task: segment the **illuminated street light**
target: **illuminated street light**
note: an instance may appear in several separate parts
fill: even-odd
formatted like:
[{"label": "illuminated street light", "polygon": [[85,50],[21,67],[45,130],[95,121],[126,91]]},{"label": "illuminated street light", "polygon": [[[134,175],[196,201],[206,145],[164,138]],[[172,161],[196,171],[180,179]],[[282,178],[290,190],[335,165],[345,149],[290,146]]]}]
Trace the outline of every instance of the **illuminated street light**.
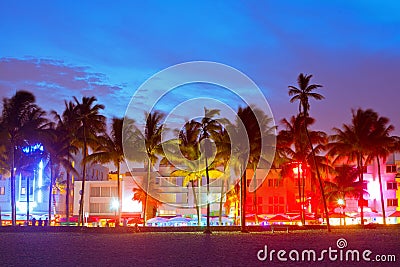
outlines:
[{"label": "illuminated street light", "polygon": [[[343,207],[345,206],[345,202],[344,199],[341,198],[337,200],[337,203],[340,208],[340,212],[342,216],[343,215],[344,226],[345,225],[346,225],[345,219],[345,215],[343,211]],[[340,218],[340,225],[342,225],[342,218]]]},{"label": "illuminated street light", "polygon": [[113,200],[111,204],[112,209],[114,209],[115,213],[115,226],[117,226],[117,212],[119,208],[119,203],[118,199],[113,199]]}]

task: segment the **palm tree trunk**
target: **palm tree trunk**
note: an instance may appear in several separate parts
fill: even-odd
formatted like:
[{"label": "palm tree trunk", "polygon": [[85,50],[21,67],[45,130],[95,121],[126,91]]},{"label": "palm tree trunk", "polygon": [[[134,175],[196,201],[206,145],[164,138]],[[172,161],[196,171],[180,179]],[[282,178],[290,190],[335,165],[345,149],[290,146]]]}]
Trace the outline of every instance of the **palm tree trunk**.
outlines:
[{"label": "palm tree trunk", "polygon": [[29,225],[29,221],[30,213],[29,208],[30,210],[30,196],[29,198],[30,192],[30,186],[29,181],[30,177],[28,176],[26,179],[27,183],[26,181],[26,186],[27,190],[26,188],[27,196],[26,198],[27,202],[27,210],[26,215],[27,219],[25,220],[27,220],[27,224]]},{"label": "palm tree trunk", "polygon": [[150,179],[151,175],[150,173],[151,169],[151,165],[150,158],[148,160],[147,180],[146,183],[145,195],[144,208],[143,214],[144,224],[145,226],[147,219],[147,214],[148,198],[148,191],[150,183]]},{"label": "palm tree trunk", "polygon": [[302,224],[305,225],[305,172],[303,164],[302,166],[302,215],[303,213],[302,220]]},{"label": "palm tree trunk", "polygon": [[16,191],[15,173],[15,145],[12,138],[11,142],[12,148],[12,152],[11,171],[11,213],[12,225],[15,226],[16,226]]},{"label": "palm tree trunk", "polygon": [[198,226],[202,225],[201,224],[201,216],[199,207],[197,197],[195,188],[193,179],[191,182],[191,183],[193,194],[195,206],[198,218]]},{"label": "palm tree trunk", "polygon": [[382,181],[381,174],[380,161],[378,156],[376,157],[377,161],[378,171],[378,175],[380,190],[380,194],[382,210],[383,222],[384,225],[386,225],[385,207],[384,197],[383,194]]},{"label": "palm tree trunk", "polygon": [[321,193],[321,196],[323,200],[324,209],[327,222],[327,228],[328,232],[331,232],[329,217],[329,216],[324,189],[323,183],[321,177],[317,163],[314,149],[313,145],[312,145],[310,136],[308,130],[307,124],[305,122],[305,128],[308,141],[309,144],[311,149],[313,161],[315,168],[319,184]]},{"label": "palm tree trunk", "polygon": [[[211,233],[210,226],[210,202],[209,193],[210,195],[209,185],[210,181],[209,176],[208,164],[207,159],[207,155],[206,155],[205,159],[206,169],[206,173],[207,191],[207,214],[206,229],[204,233]],[[205,153],[207,154],[207,152]]]},{"label": "palm tree trunk", "polygon": [[50,179],[49,192],[48,209],[48,216],[49,226],[51,223],[51,213],[52,201],[53,177],[53,162],[50,158],[49,164],[50,168]]},{"label": "palm tree trunk", "polygon": [[[69,226],[69,219],[70,213],[69,215],[70,209],[70,174],[68,170],[66,173],[66,221]],[[70,159],[68,154],[68,162],[70,162]]]},{"label": "palm tree trunk", "polygon": [[219,212],[219,225],[222,225],[222,216],[223,202],[223,198],[224,194],[223,194],[225,179],[222,179],[221,182],[221,191],[220,195]]},{"label": "palm tree trunk", "polygon": [[256,191],[257,187],[256,170],[256,166],[254,166],[253,169],[254,175],[253,173],[254,181],[254,197],[253,204],[255,216],[255,224],[259,225],[258,224],[259,222],[258,219],[258,212],[257,197],[257,193]]},{"label": "palm tree trunk", "polygon": [[301,183],[300,168],[300,164],[298,161],[297,165],[298,164],[297,168],[298,170],[298,185],[299,201],[299,205],[300,209],[299,210],[301,221],[303,224],[303,215],[301,201],[302,197],[301,199]]},{"label": "palm tree trunk", "polygon": [[[362,154],[360,154],[358,160],[360,172],[360,182],[362,187],[364,186],[364,182],[363,171],[364,173],[363,166],[363,158]],[[361,225],[364,225],[364,196],[362,191],[360,198],[361,198],[361,204],[360,208],[361,208],[360,212],[361,220]]]},{"label": "palm tree trunk", "polygon": [[246,184],[247,179],[246,170],[245,170],[241,178],[241,232],[247,233],[248,232],[246,228],[246,219],[245,214],[246,214],[245,210],[246,206],[246,198],[247,182]]},{"label": "palm tree trunk", "polygon": [[87,150],[87,143],[85,129],[85,125],[83,125],[84,144],[83,158],[83,167],[82,184],[80,202],[79,211],[78,226],[81,225],[83,226],[84,224],[83,217],[84,199],[85,186],[86,178],[86,163],[84,160],[86,158]]},{"label": "palm tree trunk", "polygon": [[66,221],[68,224],[69,220],[69,207],[70,203],[69,205],[70,188],[70,175],[68,171],[66,174]]},{"label": "palm tree trunk", "polygon": [[121,216],[121,210],[122,206],[121,197],[121,192],[120,175],[120,164],[118,161],[117,166],[117,181],[118,199],[118,215],[116,223],[116,226],[120,226]]}]

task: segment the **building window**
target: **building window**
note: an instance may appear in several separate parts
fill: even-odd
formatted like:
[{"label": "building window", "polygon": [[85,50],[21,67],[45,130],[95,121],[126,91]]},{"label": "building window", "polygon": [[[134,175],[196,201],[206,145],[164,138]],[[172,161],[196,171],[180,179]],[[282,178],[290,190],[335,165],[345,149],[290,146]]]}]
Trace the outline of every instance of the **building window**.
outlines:
[{"label": "building window", "polygon": [[395,173],[397,172],[396,167],[396,165],[387,165],[386,168],[386,173]]},{"label": "building window", "polygon": [[110,188],[111,192],[111,197],[118,197],[118,188],[116,187],[112,187]]},{"label": "building window", "polygon": [[93,197],[100,197],[100,187],[91,187],[90,192],[90,196]]},{"label": "building window", "polygon": [[387,199],[387,206],[392,206],[397,207],[398,205],[398,199]]},{"label": "building window", "polygon": [[387,182],[387,189],[390,190],[397,190],[397,183],[395,182]]},{"label": "building window", "polygon": [[268,187],[281,187],[282,185],[282,183],[280,179],[268,179]]},{"label": "building window", "polygon": [[364,199],[363,200],[359,199],[358,201],[358,205],[361,207],[362,202],[363,203],[363,207],[368,207],[368,200]]},{"label": "building window", "polygon": [[25,195],[26,193],[26,188],[25,187],[21,187],[21,195]]},{"label": "building window", "polygon": [[5,187],[0,187],[0,195],[5,195]]}]

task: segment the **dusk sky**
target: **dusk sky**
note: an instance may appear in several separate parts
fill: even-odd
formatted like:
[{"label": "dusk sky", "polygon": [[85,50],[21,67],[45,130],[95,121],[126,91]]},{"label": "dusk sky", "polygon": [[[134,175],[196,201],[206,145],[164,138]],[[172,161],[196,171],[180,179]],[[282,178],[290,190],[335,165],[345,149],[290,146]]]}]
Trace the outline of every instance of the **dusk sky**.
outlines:
[{"label": "dusk sky", "polygon": [[[310,115],[317,119],[314,129],[329,131],[350,121],[352,108],[372,108],[382,116],[389,117],[396,128],[395,133],[400,134],[399,84],[400,70],[400,3],[396,1],[247,1],[240,3],[232,1],[139,1],[28,1],[0,1],[0,98],[10,97],[18,90],[27,90],[34,93],[40,106],[47,111],[54,109],[61,112],[64,106],[64,100],[72,100],[72,96],[96,96],[100,102],[106,106],[105,115],[122,117],[129,102],[136,89],[154,74],[175,64],[197,60],[223,63],[239,70],[252,79],[261,89],[269,103],[276,121],[295,114],[298,110],[298,104],[290,104],[287,85],[295,85],[298,73],[313,74],[312,82],[324,85],[319,92],[326,97],[323,101],[311,101]],[[222,91],[216,90],[212,97],[229,101],[229,97]],[[195,90],[188,90],[185,98],[196,97]]]}]

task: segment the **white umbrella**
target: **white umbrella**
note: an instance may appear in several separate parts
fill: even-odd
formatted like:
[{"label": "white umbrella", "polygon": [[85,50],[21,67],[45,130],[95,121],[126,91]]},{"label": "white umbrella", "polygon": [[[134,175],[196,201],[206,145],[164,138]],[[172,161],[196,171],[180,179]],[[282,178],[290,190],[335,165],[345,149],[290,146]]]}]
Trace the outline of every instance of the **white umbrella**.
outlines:
[{"label": "white umbrella", "polygon": [[189,218],[179,217],[175,217],[170,219],[169,219],[167,223],[172,226],[184,226],[189,225],[187,224],[191,221],[190,220]]},{"label": "white umbrella", "polygon": [[151,226],[152,225],[161,225],[167,222],[167,219],[159,217],[155,217],[153,218],[152,218],[148,220],[147,220],[146,224]]}]

